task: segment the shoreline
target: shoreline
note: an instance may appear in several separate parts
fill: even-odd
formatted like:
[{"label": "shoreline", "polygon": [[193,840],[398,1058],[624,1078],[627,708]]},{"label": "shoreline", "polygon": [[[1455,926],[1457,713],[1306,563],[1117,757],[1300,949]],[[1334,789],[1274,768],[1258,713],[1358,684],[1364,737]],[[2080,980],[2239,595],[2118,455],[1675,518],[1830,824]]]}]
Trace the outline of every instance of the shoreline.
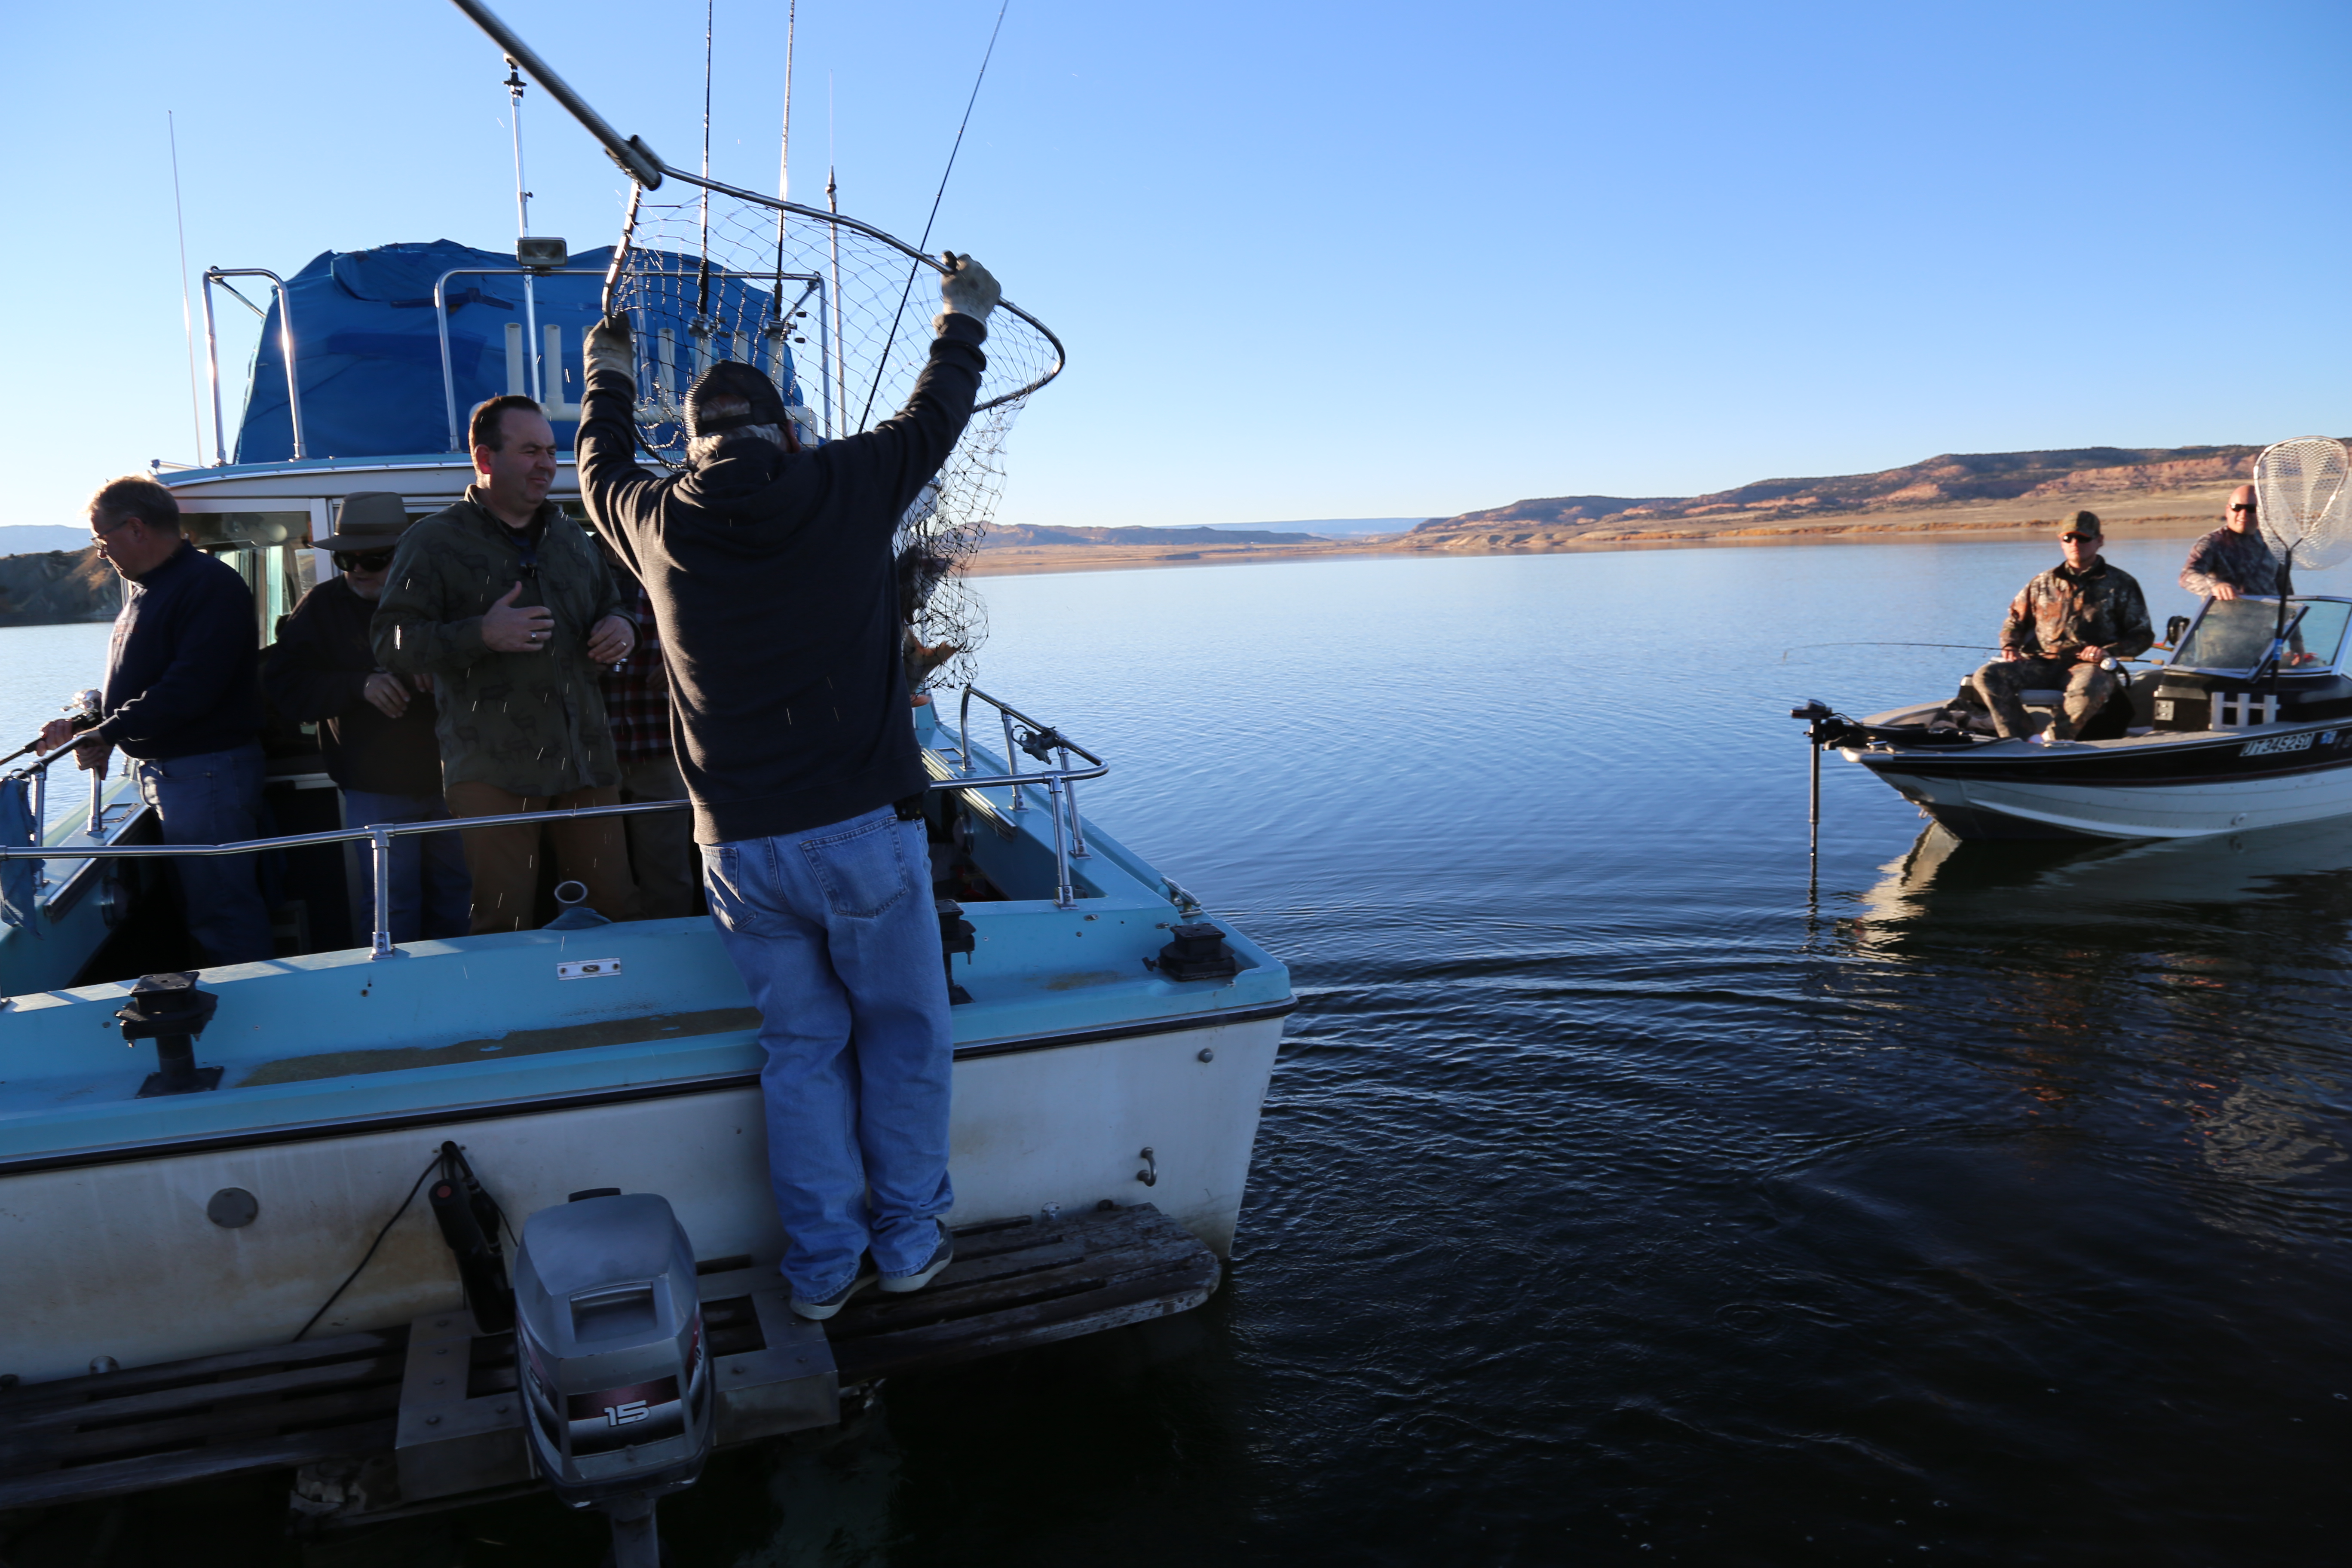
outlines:
[{"label": "shoreline", "polygon": [[[1532,555],[1712,548],[1935,542],[2016,542],[2052,535],[2057,524],[2052,520],[1876,520],[1867,515],[1844,521],[1727,530],[1708,533],[1688,531],[1595,539],[1547,538],[1522,542],[1473,542],[1457,535],[1435,535],[1426,543],[1411,543],[1409,533],[1373,542],[1334,542],[1328,545],[1234,547],[1198,551],[1166,551],[1151,546],[1058,546],[978,552],[963,572],[971,577],[1078,572],[1220,566],[1332,560]],[[2171,512],[2135,516],[2101,514],[2109,540],[2195,539],[2221,525],[2218,505],[2213,513]]]}]

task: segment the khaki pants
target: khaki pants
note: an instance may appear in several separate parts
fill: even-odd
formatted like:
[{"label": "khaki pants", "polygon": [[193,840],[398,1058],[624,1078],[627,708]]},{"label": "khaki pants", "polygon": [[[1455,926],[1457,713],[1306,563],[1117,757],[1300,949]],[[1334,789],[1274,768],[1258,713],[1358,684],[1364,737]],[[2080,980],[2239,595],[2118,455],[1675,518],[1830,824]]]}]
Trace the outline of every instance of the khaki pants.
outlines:
[{"label": "khaki pants", "polygon": [[[589,906],[614,921],[635,918],[635,900],[621,817],[605,817],[570,822],[519,824],[463,831],[464,851],[473,885],[471,933],[520,931],[533,926],[542,828],[552,851],[559,878],[586,884]],[[478,782],[450,784],[445,794],[451,814],[462,819],[620,804],[618,787],[578,789],[551,796],[525,796]]]},{"label": "khaki pants", "polygon": [[[693,838],[694,815],[689,809],[629,815],[624,819],[631,865],[639,900],[639,917],[649,920],[696,915],[700,879],[700,858]],[[625,803],[688,800],[688,792],[675,758],[667,756],[623,761],[621,797]]]}]

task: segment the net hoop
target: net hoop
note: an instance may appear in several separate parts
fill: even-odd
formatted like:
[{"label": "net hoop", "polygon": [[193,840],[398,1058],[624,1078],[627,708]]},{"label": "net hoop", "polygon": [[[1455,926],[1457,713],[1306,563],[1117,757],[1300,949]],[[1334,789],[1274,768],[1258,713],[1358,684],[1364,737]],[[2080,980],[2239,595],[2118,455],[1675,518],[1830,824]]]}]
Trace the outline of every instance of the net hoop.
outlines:
[{"label": "net hoop", "polygon": [[[943,276],[946,270],[938,259],[881,229],[847,216],[744,189],[664,165],[665,176],[719,195],[809,221],[844,227],[892,247],[915,263]],[[1066,366],[1066,352],[1061,340],[1041,320],[1005,299],[993,307],[1034,327],[1054,348],[1054,363],[1019,388],[975,404],[976,413],[1026,398],[1055,379]],[[638,214],[646,187],[633,181],[626,220],[605,277],[603,305],[607,315],[614,311],[616,293],[633,247]]]},{"label": "net hoop", "polygon": [[2281,441],[2265,448],[2256,460],[2252,477],[2257,498],[2257,525],[2264,541],[2282,562],[2314,570],[2332,565],[2352,553],[2352,456],[2341,441],[2323,437],[2305,437]]}]

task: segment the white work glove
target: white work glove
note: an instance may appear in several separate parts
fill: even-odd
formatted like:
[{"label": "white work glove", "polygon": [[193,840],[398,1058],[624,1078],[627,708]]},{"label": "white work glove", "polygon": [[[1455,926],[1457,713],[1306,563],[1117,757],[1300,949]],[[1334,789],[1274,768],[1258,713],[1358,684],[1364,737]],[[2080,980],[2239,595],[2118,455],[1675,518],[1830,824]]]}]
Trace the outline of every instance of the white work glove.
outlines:
[{"label": "white work glove", "polygon": [[946,252],[941,255],[946,269],[941,281],[942,314],[961,314],[983,322],[1001,298],[1001,287],[990,273],[970,256]]},{"label": "white work glove", "polygon": [[635,369],[632,327],[626,315],[616,313],[606,316],[586,334],[584,345],[585,368],[589,374],[602,369],[617,372],[634,383]]}]

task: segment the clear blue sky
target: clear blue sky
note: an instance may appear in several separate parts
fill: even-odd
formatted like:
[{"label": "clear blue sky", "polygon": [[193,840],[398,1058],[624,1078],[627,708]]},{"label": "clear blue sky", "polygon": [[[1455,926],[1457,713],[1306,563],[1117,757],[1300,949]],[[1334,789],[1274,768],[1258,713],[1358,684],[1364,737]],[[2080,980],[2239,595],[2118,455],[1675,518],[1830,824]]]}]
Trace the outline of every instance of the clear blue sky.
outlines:
[{"label": "clear blue sky", "polygon": [[[1014,430],[1004,521],[1073,524],[1438,514],[1559,492],[1686,494],[1767,476],[1870,470],[1948,450],[2252,441],[2347,426],[2346,166],[2352,7],[2315,4],[1105,4],[1013,0],[933,243],[976,253],[1069,343],[1072,366]],[[194,456],[163,112],[177,110],[190,263],[298,268],[321,250],[443,237],[493,248],[511,244],[511,176],[497,51],[446,2],[127,4],[12,8],[0,115],[11,156],[7,425],[17,456],[0,522],[71,522],[96,482],[156,457]],[[915,237],[996,11],[994,0],[804,0],[795,102],[794,195],[819,201],[832,133],[847,211]],[[504,0],[499,9],[619,126],[687,164],[699,144],[702,5],[676,0]],[[719,0],[715,172],[761,188],[774,181],[785,7]],[[525,110],[537,228],[586,247],[615,237],[623,181],[538,92]]]}]

